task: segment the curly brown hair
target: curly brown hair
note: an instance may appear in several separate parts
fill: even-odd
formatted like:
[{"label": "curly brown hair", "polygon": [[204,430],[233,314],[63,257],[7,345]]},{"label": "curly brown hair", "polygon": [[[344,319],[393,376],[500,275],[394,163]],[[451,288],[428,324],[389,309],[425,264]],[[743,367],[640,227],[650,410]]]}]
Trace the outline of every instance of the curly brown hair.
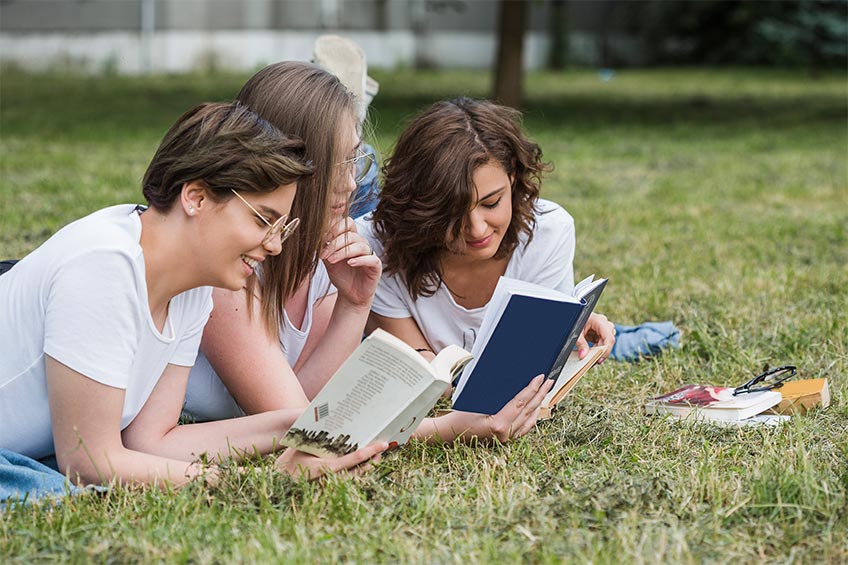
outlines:
[{"label": "curly brown hair", "polygon": [[539,195],[542,175],[553,167],[542,161],[542,149],[523,134],[520,114],[517,110],[490,102],[461,97],[452,100],[437,102],[414,120],[399,137],[393,153],[383,168],[384,181],[379,202],[373,216],[374,231],[384,246],[384,272],[399,273],[413,299],[434,294],[442,282],[440,258],[447,251],[463,251],[453,248],[462,245],[460,236],[469,215],[476,203],[476,190],[472,178],[477,169],[491,161],[497,162],[510,177],[512,184],[512,218],[494,258],[499,259],[509,256],[517,246],[522,232],[531,240],[535,226],[535,204]]}]

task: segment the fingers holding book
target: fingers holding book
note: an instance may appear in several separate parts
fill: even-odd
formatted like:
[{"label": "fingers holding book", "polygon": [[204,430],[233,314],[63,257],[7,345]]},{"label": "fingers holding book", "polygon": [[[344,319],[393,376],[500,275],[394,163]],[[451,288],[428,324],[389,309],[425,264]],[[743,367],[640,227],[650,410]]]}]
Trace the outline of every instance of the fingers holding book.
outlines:
[{"label": "fingers holding book", "polygon": [[525,435],[534,427],[538,418],[541,404],[553,385],[553,380],[545,379],[543,375],[538,375],[533,380],[496,414],[487,417],[489,428],[489,436],[502,442]]},{"label": "fingers holding book", "polygon": [[340,457],[319,457],[291,448],[287,449],[275,462],[275,467],[280,471],[290,475],[295,478],[306,478],[310,480],[314,480],[328,474],[340,474],[359,475],[370,471],[374,465],[380,462],[382,454],[390,446],[384,442],[379,442]]},{"label": "fingers holding book", "polygon": [[606,353],[598,360],[598,364],[603,363],[616,341],[615,337],[616,333],[614,323],[610,322],[605,315],[597,313],[592,313],[589,317],[577,342],[577,349],[579,354],[579,358],[583,359],[589,351],[589,347],[588,342],[590,341],[597,345],[607,345]]}]

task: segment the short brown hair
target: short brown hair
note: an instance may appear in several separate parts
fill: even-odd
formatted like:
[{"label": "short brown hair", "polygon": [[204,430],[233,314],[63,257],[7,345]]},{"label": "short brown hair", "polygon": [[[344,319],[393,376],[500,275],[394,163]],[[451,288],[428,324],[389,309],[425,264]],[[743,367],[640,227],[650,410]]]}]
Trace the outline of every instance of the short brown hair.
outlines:
[{"label": "short brown hair", "polygon": [[[316,173],[301,183],[292,206],[292,216],[300,218],[301,223],[296,236],[285,241],[281,255],[267,258],[263,266],[263,282],[261,290],[261,311],[267,327],[275,335],[282,320],[285,298],[292,295],[303,282],[311,276],[317,265],[319,251],[327,229],[329,196],[338,181],[336,164],[348,158],[342,135],[342,125],[347,119],[353,127],[356,122],[356,105],[353,97],[336,76],[313,64],[289,61],[272,64],[262,69],[249,79],[236,98],[283,132],[300,137],[306,143],[306,154]],[[252,288],[248,287],[248,302],[253,300]]]},{"label": "short brown hair", "polygon": [[384,248],[385,273],[399,273],[413,298],[432,295],[441,284],[442,276],[439,259],[449,249],[447,241],[459,241],[466,220],[476,201],[476,191],[472,178],[478,168],[492,160],[500,165],[512,180],[512,219],[494,258],[502,258],[510,255],[518,244],[522,232],[531,240],[535,224],[534,207],[540,191],[541,175],[552,167],[543,161],[541,148],[525,136],[521,127],[521,114],[516,110],[487,101],[462,98],[436,103],[415,119],[399,137],[394,151],[383,168],[384,181],[380,199],[373,217],[374,229]]},{"label": "short brown hair", "polygon": [[282,185],[290,184],[311,173],[311,168],[305,161],[305,147],[299,139],[286,137],[276,128],[241,104],[207,103],[193,108],[181,116],[165,135],[143,177],[142,191],[149,205],[160,212],[168,212],[177,200],[185,183],[196,181],[202,182],[216,200],[222,201],[232,197],[231,189],[248,192],[270,192]]}]

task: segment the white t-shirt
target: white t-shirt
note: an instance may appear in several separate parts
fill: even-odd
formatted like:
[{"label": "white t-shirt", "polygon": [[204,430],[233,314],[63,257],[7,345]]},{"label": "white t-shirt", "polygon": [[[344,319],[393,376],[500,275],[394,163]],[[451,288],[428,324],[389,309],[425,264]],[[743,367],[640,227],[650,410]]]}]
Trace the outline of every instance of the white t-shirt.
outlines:
[{"label": "white t-shirt", "polygon": [[149,310],[143,253],[140,246],[141,222],[134,205],[120,205],[101,210],[66,226],[0,277],[0,446],[34,458],[50,455],[54,450],[45,374],[45,354],[93,380],[125,391],[121,428],[128,426],[139,413],[168,363],[190,367],[194,362],[204,326],[212,309],[211,287],[201,287],[185,292],[171,299],[163,333],[156,329]]},{"label": "white t-shirt", "polygon": [[[191,370],[187,388],[183,414],[186,418],[198,421],[209,421],[244,416],[244,412],[232,397],[206,357],[201,350],[194,366]],[[284,323],[280,329],[279,338],[281,349],[292,368],[296,364],[304,348],[312,327],[314,306],[325,296],[337,292],[335,288],[330,282],[329,277],[323,262],[319,261],[315,272],[310,280],[307,300],[302,327],[298,328],[291,320],[284,309]]]},{"label": "white t-shirt", "polygon": [[[399,273],[389,274],[384,272],[379,282],[372,305],[372,311],[380,315],[391,318],[413,318],[426,339],[436,352],[451,344],[456,344],[470,351],[484,316],[487,306],[471,309],[464,308],[456,303],[445,285],[441,284],[432,296],[420,296],[416,301],[412,298]],[[574,282],[572,265],[575,251],[575,232],[573,218],[558,204],[546,200],[538,199],[536,207],[536,224],[532,241],[528,244],[526,235],[522,234],[518,245],[512,254],[505,272],[505,276],[534,283],[569,293],[573,291]],[[357,220],[357,231],[366,238],[378,255],[382,255],[383,247],[373,230],[371,214]]]}]

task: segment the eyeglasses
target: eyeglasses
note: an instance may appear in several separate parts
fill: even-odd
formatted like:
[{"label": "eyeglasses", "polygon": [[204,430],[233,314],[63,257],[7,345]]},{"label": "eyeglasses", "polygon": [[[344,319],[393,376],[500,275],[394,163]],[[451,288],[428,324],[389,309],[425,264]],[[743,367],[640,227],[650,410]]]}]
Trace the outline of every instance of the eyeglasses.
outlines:
[{"label": "eyeglasses", "polygon": [[[356,184],[361,183],[367,176],[374,164],[375,159],[372,153],[367,152],[360,146],[356,151],[356,156],[338,163],[340,170],[340,174],[344,176],[352,173]],[[356,167],[352,172],[351,167]]]},{"label": "eyeglasses", "polygon": [[285,214],[272,223],[260,213],[245,199],[234,189],[230,189],[233,194],[240,199],[243,203],[249,207],[252,212],[266,224],[269,228],[262,241],[263,246],[272,242],[277,235],[280,239],[280,243],[284,242],[296,229],[299,225],[301,219],[295,218],[289,222],[286,222],[288,216]]},{"label": "eyeglasses", "polygon": [[784,382],[797,374],[796,366],[786,365],[769,370],[767,366],[763,372],[742,385],[734,389],[733,396],[740,394],[767,391],[782,387]]}]

